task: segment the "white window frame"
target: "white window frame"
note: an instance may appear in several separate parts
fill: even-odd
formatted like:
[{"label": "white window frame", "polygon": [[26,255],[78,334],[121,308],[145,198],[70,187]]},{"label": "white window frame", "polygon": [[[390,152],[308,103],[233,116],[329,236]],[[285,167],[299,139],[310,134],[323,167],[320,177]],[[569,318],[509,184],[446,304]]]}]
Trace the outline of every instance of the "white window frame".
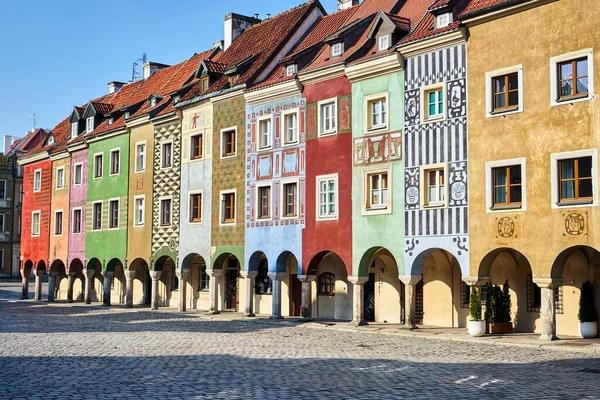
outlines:
[{"label": "white window frame", "polygon": [[94,117],[88,117],[86,120],[86,132],[89,133],[93,131],[94,129]]},{"label": "white window frame", "polygon": [[[56,179],[55,187],[56,189],[60,189],[64,188],[65,184],[65,169],[63,165],[62,167],[60,167],[56,168],[55,175],[55,181]],[[59,178],[59,172],[61,172],[62,178],[62,183],[61,180]]]},{"label": "white window frame", "polygon": [[[364,120],[365,132],[369,133],[376,132],[384,131],[389,129],[390,102],[389,101],[389,92],[383,92],[364,97]],[[371,116],[370,104],[374,102],[381,100],[385,100],[386,108],[385,122],[382,124],[370,126],[368,122],[372,119]]]},{"label": "white window frame", "polygon": [[79,132],[78,133],[79,128],[78,127],[78,122],[73,122],[75,123],[71,123],[71,139],[73,139],[77,137]]},{"label": "white window frame", "polygon": [[[550,106],[556,106],[591,100],[596,98],[594,91],[594,82],[593,49],[591,48],[581,50],[553,57],[550,58],[550,77],[551,81],[550,102]],[[576,59],[586,57],[587,57],[588,63],[588,89],[589,93],[588,96],[575,99],[567,99],[559,101],[558,98],[558,63]]]},{"label": "white window frame", "polygon": [[[262,183],[257,185],[255,191],[255,206],[256,214],[255,221],[271,221],[273,218],[273,183]],[[260,188],[266,188],[269,187],[269,198],[268,217],[264,218],[259,217],[259,212],[261,207],[260,202]]]},{"label": "white window frame", "polygon": [[[136,195],[138,196],[134,196],[133,207],[133,222],[134,228],[138,228],[146,226],[145,225],[145,195]],[[141,202],[142,219],[141,224],[138,218],[138,204],[137,204],[140,199],[142,201]]]},{"label": "white window frame", "polygon": [[[421,88],[421,120],[423,124],[438,122],[446,120],[447,112],[447,88],[446,82],[439,82],[439,83],[428,85]],[[438,91],[442,89],[443,97],[443,110],[442,114],[438,114],[431,116],[429,114],[429,105],[428,94],[433,91]]]},{"label": "white window frame", "polygon": [[[33,192],[39,192],[41,191],[42,181],[42,169],[38,169],[34,170],[34,175]],[[36,178],[39,176],[39,179]]]},{"label": "white window frame", "polygon": [[[424,165],[420,166],[421,185],[420,192],[420,199],[421,209],[440,209],[447,208],[448,202],[449,189],[448,180],[448,172],[446,163],[439,163],[435,164]],[[432,170],[443,170],[444,176],[444,201],[439,201],[431,203],[426,203],[426,195],[428,188],[428,177],[425,175]]]},{"label": "white window frame", "polygon": [[[75,165],[74,163],[73,178],[73,185],[76,186],[81,186],[83,182],[83,163],[76,163]],[[77,170],[78,166],[81,170],[81,175],[80,177],[81,179],[79,183],[77,183]]]},{"label": "white window frame", "polygon": [[[551,154],[551,203],[552,209],[577,208],[593,207],[598,206],[598,149],[586,149],[576,151],[557,153]],[[592,203],[586,204],[563,204],[559,205],[559,180],[558,162],[562,160],[583,157],[588,157],[592,156],[592,178],[593,188],[592,186],[593,199]]]},{"label": "white window frame", "polygon": [[4,234],[6,230],[6,214],[2,213],[0,213],[0,233]]},{"label": "white window frame", "polygon": [[389,50],[388,49],[390,48],[391,35],[387,34],[388,35],[383,35],[378,37],[377,40],[377,52]]},{"label": "white window frame", "polygon": [[295,64],[291,64],[286,66],[286,76],[289,76],[287,77],[294,75],[297,71],[297,65]]},{"label": "white window frame", "polygon": [[[102,220],[103,218],[103,202],[101,201],[96,201],[92,203],[91,222],[91,227],[92,231],[101,231],[103,226]],[[95,216],[96,218],[95,208],[96,204],[100,204],[100,212],[101,210],[100,217],[100,228],[95,228],[94,226]]]},{"label": "white window frame", "polygon": [[[504,116],[523,112],[524,108],[524,91],[525,89],[523,85],[523,68],[522,64],[513,66],[493,71],[491,71],[486,73],[486,118],[491,118]],[[519,93],[519,106],[514,110],[493,112],[493,100],[492,98],[493,94],[492,80],[497,77],[517,72],[518,76]]]},{"label": "white window frame", "polygon": [[[54,221],[53,225],[54,231],[53,233],[55,237],[58,236],[63,236],[64,228],[64,213],[62,209],[60,209],[54,211]],[[57,222],[57,216],[60,212],[61,216],[61,220],[62,218],[61,225],[61,233],[56,234]]]},{"label": "white window frame", "polygon": [[[108,205],[108,230],[118,230],[120,227],[120,220],[119,222],[120,216],[120,199],[118,198],[110,198],[107,203]],[[117,222],[116,226],[112,227],[111,226],[112,213],[111,204],[111,203],[116,202],[117,206]]]},{"label": "white window frame", "polygon": [[[187,221],[188,219],[188,224],[193,225],[200,225],[202,224],[204,220],[203,216],[204,212],[204,197],[203,190],[196,190],[194,191],[189,191],[188,194],[188,216]],[[200,207],[201,214],[200,217],[200,221],[192,221],[192,211],[193,207],[192,198],[193,195],[200,195],[201,202]]]},{"label": "white window frame", "polygon": [[[298,144],[299,142],[300,121],[299,116],[299,108],[288,110],[282,112],[281,119],[282,147],[290,146]],[[296,115],[296,123],[295,136],[295,140],[287,142],[287,135],[286,118],[291,115]]]},{"label": "white window frame", "polygon": [[[230,189],[228,190],[221,190],[219,194],[219,226],[235,226],[237,222],[237,189]],[[223,196],[226,194],[234,194],[234,201],[235,207],[234,218],[233,222],[224,222],[223,219],[224,205]]]},{"label": "white window frame", "polygon": [[[135,162],[135,167],[134,169],[135,173],[141,173],[146,171],[147,161],[147,145],[146,141],[139,141],[134,144],[135,148],[135,157],[134,164]],[[140,153],[141,154],[143,161],[143,168],[138,168],[138,158],[140,157]],[[137,151],[139,146],[143,146],[143,153]]]},{"label": "white window frame", "polygon": [[[120,157],[121,149],[119,148],[115,148],[110,150],[109,165],[109,176],[117,176],[120,174],[121,166],[121,161]],[[118,171],[114,173],[112,172],[113,154],[118,152]]]},{"label": "white window frame", "polygon": [[[263,151],[267,150],[272,149],[273,145],[274,128],[273,119],[273,115],[265,116],[257,119],[257,132],[258,130],[257,141],[258,139],[257,147],[259,151]],[[263,133],[261,127],[262,123],[267,121],[271,122],[270,123],[270,130],[268,136],[268,144],[262,146]]]},{"label": "white window frame", "polygon": [[[486,212],[489,213],[518,212],[526,211],[527,207],[527,195],[526,160],[523,156],[522,158],[517,158],[487,162],[485,163],[486,175]],[[492,175],[492,171],[496,168],[508,167],[511,166],[521,166],[521,180],[522,196],[521,207],[509,207],[511,206],[493,209],[493,197],[494,183]]]},{"label": "white window frame", "polygon": [[[174,164],[173,155],[173,140],[166,140],[160,142],[160,169],[163,170],[168,169],[172,169]],[[170,150],[169,155],[170,159],[170,163],[169,167],[164,165],[165,157],[165,145],[167,145],[170,144]]]},{"label": "white window frame", "polygon": [[[392,169],[390,165],[382,167],[378,166],[369,168],[364,168],[362,172],[361,181],[361,215],[367,216],[370,215],[377,215],[390,214],[392,213],[393,197],[393,180]],[[388,201],[385,205],[367,208],[370,196],[369,185],[369,176],[376,174],[383,174],[387,172],[388,178]]]},{"label": "white window frame", "polygon": [[[83,208],[81,207],[76,207],[78,208],[73,208],[71,214],[72,219],[71,222],[71,233],[76,235],[80,235],[82,233],[83,229]],[[80,211],[80,221],[79,232],[75,232],[75,227],[74,225],[76,220],[74,216],[76,211]]]},{"label": "white window frame", "polygon": [[2,197],[0,197],[1,200],[3,200],[7,199],[7,181],[5,180],[0,180],[0,187],[3,182],[4,186],[4,196]]},{"label": "white window frame", "polygon": [[343,42],[339,42],[331,45],[331,57],[338,57],[342,55],[344,50],[343,47]]},{"label": "white window frame", "polygon": [[[339,219],[339,177],[338,173],[333,174],[316,176],[316,221],[334,221]],[[320,188],[323,181],[327,182],[334,179],[335,185],[334,191],[335,197],[335,214],[326,216],[321,215],[320,211],[321,201],[321,193]],[[329,202],[326,203],[329,205]]]},{"label": "white window frame", "polygon": [[[317,106],[318,120],[318,137],[337,134],[338,121],[337,120],[337,97],[326,99],[318,102]],[[322,108],[329,105],[333,105],[333,114],[334,128],[328,130],[324,130],[324,126]]]},{"label": "white window frame", "polygon": [[[173,224],[173,201],[172,196],[161,196],[159,199],[159,212],[158,227],[162,229],[171,227]],[[169,212],[169,223],[167,224],[163,224],[162,220],[163,212],[163,201],[166,201],[164,200],[168,200],[170,201]]]},{"label": "white window frame", "polygon": [[[220,159],[225,159],[237,157],[237,151],[238,143],[237,139],[238,129],[237,125],[229,128],[221,129],[220,133],[221,145]],[[230,131],[234,131],[235,143],[235,150],[233,155],[225,155],[225,147],[224,134],[227,132],[232,132]]]},{"label": "white window frame", "polygon": [[[95,153],[93,156],[93,177],[95,180],[98,179],[102,179],[103,177],[103,166],[104,168],[103,152],[98,152],[100,153]],[[98,175],[97,166],[97,157],[101,157],[102,161],[102,166],[100,171],[100,175]]]},{"label": "white window frame", "polygon": [[[41,221],[41,210],[37,210],[32,212],[32,223],[31,236],[34,237],[39,237],[40,235]],[[35,224],[35,215],[37,215],[38,219],[37,233],[35,233],[35,228],[34,230]]]},{"label": "white window frame", "polygon": [[[299,206],[300,202],[299,200],[300,194],[300,185],[298,179],[290,179],[286,180],[282,180],[280,183],[280,199],[279,204],[281,212],[281,220],[294,220],[300,218]],[[287,200],[286,198],[285,185],[289,184],[296,184],[295,207],[296,215],[292,216],[285,216],[285,209]]]},{"label": "white window frame", "polygon": [[446,27],[450,25],[453,21],[453,17],[452,13],[444,13],[437,15],[435,19],[435,28],[438,29]]}]

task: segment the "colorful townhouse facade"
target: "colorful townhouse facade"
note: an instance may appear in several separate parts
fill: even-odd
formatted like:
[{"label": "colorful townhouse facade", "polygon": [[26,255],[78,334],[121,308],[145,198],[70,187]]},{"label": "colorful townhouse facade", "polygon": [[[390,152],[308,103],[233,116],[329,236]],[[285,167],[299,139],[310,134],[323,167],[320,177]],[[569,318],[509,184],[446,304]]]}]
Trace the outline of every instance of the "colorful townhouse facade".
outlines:
[{"label": "colorful townhouse facade", "polygon": [[[475,286],[485,299],[484,284],[509,282],[515,332],[538,332],[544,340],[577,333],[577,303],[583,282],[599,283],[593,218],[597,205],[597,157],[594,52],[593,19],[574,0],[546,1],[363,0],[340,1],[338,11],[328,15],[316,0],[264,20],[235,14],[225,16],[225,40],[175,66],[147,63],[143,80],[126,84],[110,82],[110,93],[73,109],[71,115],[49,132],[41,131],[19,156],[23,169],[23,206],[21,260],[24,299],[28,296],[29,273],[36,272],[36,298],[40,300],[42,275],[49,274],[49,299],[92,302],[212,311],[243,311],[247,316],[296,317],[399,324],[465,327],[468,314],[468,297]],[[521,27],[505,34],[507,24],[514,27],[535,26],[538,32],[561,32],[539,38],[531,52],[523,45]],[[581,21],[575,32],[561,31],[552,16],[561,14]],[[488,49],[511,44],[501,59]],[[590,0],[584,0],[584,9],[596,7]]]},{"label": "colorful townhouse facade", "polygon": [[0,276],[5,278],[18,276],[20,263],[20,255],[21,215],[22,169],[18,167],[16,156],[13,149],[22,139],[13,144],[13,148],[7,150],[4,154],[0,154]]}]

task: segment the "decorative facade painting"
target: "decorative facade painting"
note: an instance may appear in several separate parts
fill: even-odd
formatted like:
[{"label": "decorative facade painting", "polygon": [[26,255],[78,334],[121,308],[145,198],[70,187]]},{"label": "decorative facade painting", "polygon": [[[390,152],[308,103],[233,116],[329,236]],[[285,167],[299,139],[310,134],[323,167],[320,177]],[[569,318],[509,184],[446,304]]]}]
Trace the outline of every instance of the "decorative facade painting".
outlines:
[{"label": "decorative facade painting", "polygon": [[354,139],[354,155],[353,157],[354,165],[360,165],[373,164],[400,160],[402,157],[402,132],[394,132],[382,135],[356,138]]}]

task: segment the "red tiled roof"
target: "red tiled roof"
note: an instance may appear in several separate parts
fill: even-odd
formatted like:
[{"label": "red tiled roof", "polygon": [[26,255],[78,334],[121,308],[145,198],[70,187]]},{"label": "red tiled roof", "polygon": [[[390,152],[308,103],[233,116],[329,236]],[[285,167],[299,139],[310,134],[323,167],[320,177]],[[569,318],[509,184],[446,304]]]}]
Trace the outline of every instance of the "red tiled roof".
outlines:
[{"label": "red tiled roof", "polygon": [[112,111],[112,110],[114,106],[111,104],[96,102],[92,101],[92,104],[97,113],[102,114],[106,114]]},{"label": "red tiled roof", "polygon": [[470,0],[467,5],[459,15],[460,18],[466,15],[474,12],[478,12],[490,8],[503,5],[505,3],[515,3],[521,0]]},{"label": "red tiled roof", "polygon": [[447,5],[453,0],[435,0],[433,4],[429,7],[429,10],[433,10],[437,8],[439,8]]},{"label": "red tiled roof", "polygon": [[79,117],[83,117],[82,116],[85,111],[85,107],[81,107],[75,106],[75,110],[76,110]]},{"label": "red tiled roof", "polygon": [[426,39],[427,38],[435,36],[458,29],[460,25],[460,21],[455,21],[443,28],[435,29],[435,17],[432,13],[428,13],[419,24],[412,33],[402,40],[399,44],[406,44],[408,43]]},{"label": "red tiled roof", "polygon": [[216,73],[220,74],[224,73],[227,69],[227,65],[224,64],[219,62],[207,60],[206,62],[205,60],[205,64],[208,70],[208,72],[212,73]]}]

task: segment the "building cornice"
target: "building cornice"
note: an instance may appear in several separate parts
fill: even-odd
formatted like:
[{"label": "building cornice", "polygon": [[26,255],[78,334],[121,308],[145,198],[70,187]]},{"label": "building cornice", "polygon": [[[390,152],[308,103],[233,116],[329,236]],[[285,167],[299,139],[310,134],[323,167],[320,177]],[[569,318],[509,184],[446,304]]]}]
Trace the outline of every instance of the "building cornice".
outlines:
[{"label": "building cornice", "polygon": [[125,121],[125,124],[127,128],[137,127],[137,126],[148,123],[150,119],[148,114],[141,116],[134,119]]},{"label": "building cornice", "polygon": [[85,139],[87,143],[92,143],[107,139],[127,133],[127,129],[120,129],[112,131],[103,134],[98,135],[88,138]]},{"label": "building cornice", "polygon": [[58,153],[52,154],[51,153],[50,158],[53,162],[54,161],[62,159],[69,158],[70,156],[69,152],[65,150]]},{"label": "building cornice", "polygon": [[390,74],[396,72],[403,71],[403,62],[400,53],[395,52],[390,55],[361,63],[348,66],[345,70],[346,75],[351,82],[354,82]]},{"label": "building cornice", "polygon": [[87,147],[87,145],[85,141],[81,141],[75,144],[67,145],[67,150],[70,152],[81,150]]},{"label": "building cornice", "polygon": [[458,18],[467,26],[473,26],[485,23],[497,19],[528,10],[539,6],[558,1],[558,0],[528,0],[523,1],[515,0],[515,4],[511,6],[506,6],[501,4],[498,8],[490,7],[492,8],[466,14]]},{"label": "building cornice", "polygon": [[29,156],[19,159],[18,160],[18,164],[23,166],[26,165],[40,161],[49,157],[49,153],[47,151],[43,151],[30,156]]},{"label": "building cornice", "polygon": [[174,112],[163,115],[160,116],[152,119],[151,122],[154,126],[169,122],[173,120],[178,120],[179,118],[178,114],[174,110]]},{"label": "building cornice", "polygon": [[303,86],[304,85],[317,83],[339,77],[344,76],[344,66],[341,62],[340,64],[319,69],[305,73],[298,74],[298,78]]},{"label": "building cornice", "polygon": [[300,94],[300,91],[295,80],[291,80],[285,82],[254,91],[246,93],[244,95],[246,102],[251,106],[290,97]]},{"label": "building cornice", "polygon": [[397,47],[403,57],[410,58],[426,53],[461,44],[466,42],[466,29],[461,29],[429,38],[423,40],[405,44]]}]

